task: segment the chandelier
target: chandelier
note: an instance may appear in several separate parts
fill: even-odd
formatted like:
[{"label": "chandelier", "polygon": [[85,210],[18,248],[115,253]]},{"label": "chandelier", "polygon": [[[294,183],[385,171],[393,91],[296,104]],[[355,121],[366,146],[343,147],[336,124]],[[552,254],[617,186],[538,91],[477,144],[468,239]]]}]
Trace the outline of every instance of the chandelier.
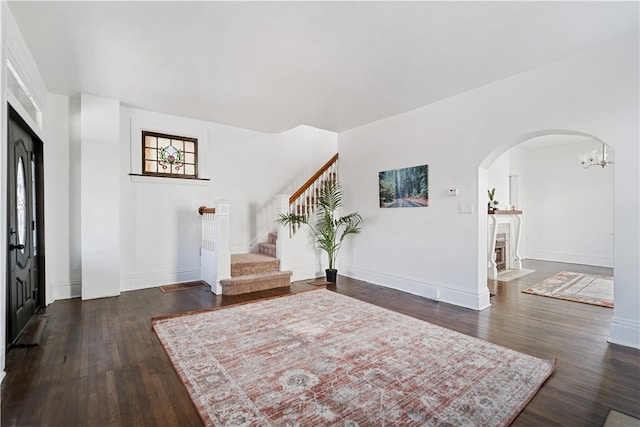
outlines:
[{"label": "chandelier", "polygon": [[594,166],[600,166],[603,168],[607,165],[613,164],[613,162],[607,160],[606,146],[603,142],[601,151],[597,150],[594,150],[587,153],[578,155],[578,158],[583,168],[588,168]]}]

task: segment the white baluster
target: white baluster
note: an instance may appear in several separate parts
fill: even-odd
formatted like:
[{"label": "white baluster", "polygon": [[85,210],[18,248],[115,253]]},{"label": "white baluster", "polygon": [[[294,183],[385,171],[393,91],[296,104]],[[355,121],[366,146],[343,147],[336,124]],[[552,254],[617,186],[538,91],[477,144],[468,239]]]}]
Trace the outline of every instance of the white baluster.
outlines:
[{"label": "white baluster", "polygon": [[208,250],[213,251],[214,247],[214,238],[215,240],[214,231],[214,218],[215,214],[211,213],[204,213],[202,216],[202,238],[201,247]]},{"label": "white baluster", "polygon": [[203,242],[201,250],[201,279],[211,286],[211,291],[219,296],[222,292],[222,288],[219,281],[230,277],[229,219],[230,205],[228,201],[224,200],[220,200],[216,202],[216,209],[215,214],[203,214]]}]

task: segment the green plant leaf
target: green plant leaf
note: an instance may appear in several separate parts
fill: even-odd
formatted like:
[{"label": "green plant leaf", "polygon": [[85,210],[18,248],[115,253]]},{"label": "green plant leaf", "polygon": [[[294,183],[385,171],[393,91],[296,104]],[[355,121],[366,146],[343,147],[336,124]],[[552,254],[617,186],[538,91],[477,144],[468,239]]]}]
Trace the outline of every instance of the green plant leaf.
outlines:
[{"label": "green plant leaf", "polygon": [[359,233],[361,230],[362,217],[357,211],[341,217],[336,217],[337,211],[342,205],[343,194],[339,183],[335,180],[328,180],[323,183],[318,195],[318,208],[315,215],[317,218],[315,223],[310,223],[308,215],[298,215],[293,213],[285,214],[280,214],[276,221],[281,224],[288,225],[295,223],[306,224],[314,235],[317,247],[325,252],[328,257],[328,268],[333,270],[342,242],[347,235]]}]

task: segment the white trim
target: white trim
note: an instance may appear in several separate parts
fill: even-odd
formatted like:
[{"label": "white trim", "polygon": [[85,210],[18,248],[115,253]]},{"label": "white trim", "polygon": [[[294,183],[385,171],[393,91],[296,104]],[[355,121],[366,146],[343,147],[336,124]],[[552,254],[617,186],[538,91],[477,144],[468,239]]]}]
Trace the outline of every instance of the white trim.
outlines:
[{"label": "white trim", "polygon": [[[7,67],[15,79],[27,98],[34,108],[36,112],[35,123],[36,121],[38,129],[43,127],[43,114],[42,107],[35,99],[28,87],[24,82],[16,68],[9,57],[7,60]],[[17,94],[14,94],[15,98],[17,98]]]},{"label": "white trim", "polygon": [[197,179],[193,179],[174,177],[145,176],[140,175],[130,175],[131,182],[138,183],[152,184],[175,185],[207,186],[212,182],[209,180]]},{"label": "white trim", "polygon": [[587,254],[568,253],[566,252],[542,250],[531,249],[527,249],[526,256],[527,259],[531,259],[555,262],[559,262],[603,267],[614,268],[613,259],[608,257],[600,257]]},{"label": "white trim", "polygon": [[[8,121],[7,94],[6,85],[7,87],[6,71],[4,67],[0,67],[0,139],[2,150],[2,155],[0,155],[0,192],[3,196],[0,201],[0,222],[6,228],[7,220],[8,202],[6,197],[7,191],[7,148],[8,144],[7,125]],[[6,347],[7,311],[6,288],[0,293],[0,343],[2,343],[0,350],[0,375],[3,380],[6,374],[5,370],[6,364]],[[0,62],[2,65],[6,61],[7,55],[6,25],[7,17],[10,13],[7,2],[0,2]],[[8,243],[7,232],[2,232],[0,239],[0,258],[2,262],[0,266],[0,275],[3,279],[2,283],[6,284],[6,280],[8,263],[7,258]]]},{"label": "white trim", "polygon": [[611,322],[608,342],[614,344],[640,349],[640,322],[636,321],[632,321],[625,319],[614,317]]},{"label": "white trim", "polygon": [[292,271],[291,281],[315,280],[316,278],[325,277],[325,271],[319,271],[317,262],[313,264],[302,264],[290,265],[286,267],[280,267],[280,271]]},{"label": "white trim", "polygon": [[188,268],[158,272],[137,273],[121,276],[120,292],[151,288],[166,285],[200,280],[201,276],[201,271],[200,267]]},{"label": "white trim", "polygon": [[[6,36],[6,56],[2,66],[5,67],[5,61],[11,61],[12,65],[27,89],[35,104],[42,113],[45,110],[46,86],[35,61],[32,56],[21,34],[18,26],[12,14],[6,12],[3,21],[6,25],[5,38]],[[36,129],[42,129],[38,125]]]},{"label": "white trim", "polygon": [[78,298],[82,296],[82,281],[72,281],[74,282],[53,284],[50,287],[53,295],[54,301],[59,300],[65,299]]},{"label": "white trim", "polygon": [[27,112],[19,101],[11,91],[7,90],[6,94],[7,102],[18,114],[26,123],[31,130],[44,142],[44,129],[39,126]]},{"label": "white trim", "polygon": [[489,292],[487,287],[482,288],[477,294],[465,289],[448,284],[438,283],[430,283],[417,280],[358,268],[339,266],[339,274],[389,288],[398,290],[430,299],[480,311],[490,306],[489,297]]}]

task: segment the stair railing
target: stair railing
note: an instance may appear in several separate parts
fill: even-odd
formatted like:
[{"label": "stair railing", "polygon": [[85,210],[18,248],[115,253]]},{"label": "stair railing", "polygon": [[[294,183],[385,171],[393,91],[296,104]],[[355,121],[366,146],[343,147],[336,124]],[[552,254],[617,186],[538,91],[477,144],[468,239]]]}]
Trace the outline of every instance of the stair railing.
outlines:
[{"label": "stair railing", "polygon": [[201,239],[201,280],[209,284],[213,293],[218,295],[222,295],[222,287],[219,281],[231,277],[231,264],[229,232],[229,221],[230,203],[226,200],[217,200],[215,208],[202,206],[198,209],[198,213],[202,216]]},{"label": "stair railing", "polygon": [[[327,181],[337,179],[338,165],[338,153],[337,153],[328,161],[310,178],[295,192],[289,198],[289,205],[288,212],[300,215],[311,215],[316,211],[318,204],[317,199],[323,184]],[[297,231],[299,224],[292,223],[289,232],[291,237]]]},{"label": "stair railing", "polygon": [[[291,196],[283,195],[276,196],[277,202],[277,214],[286,214],[294,212],[298,214],[306,214],[310,215],[317,211],[317,196],[324,182],[337,179],[338,165],[338,153],[327,162]],[[286,225],[278,224],[278,237],[276,241],[276,256],[280,261],[280,269],[284,271],[289,270],[294,271],[292,280],[299,280],[305,277],[306,273],[315,274],[311,272],[296,271],[299,260],[299,249],[292,245],[292,238],[294,234],[299,227],[297,224]]]}]

